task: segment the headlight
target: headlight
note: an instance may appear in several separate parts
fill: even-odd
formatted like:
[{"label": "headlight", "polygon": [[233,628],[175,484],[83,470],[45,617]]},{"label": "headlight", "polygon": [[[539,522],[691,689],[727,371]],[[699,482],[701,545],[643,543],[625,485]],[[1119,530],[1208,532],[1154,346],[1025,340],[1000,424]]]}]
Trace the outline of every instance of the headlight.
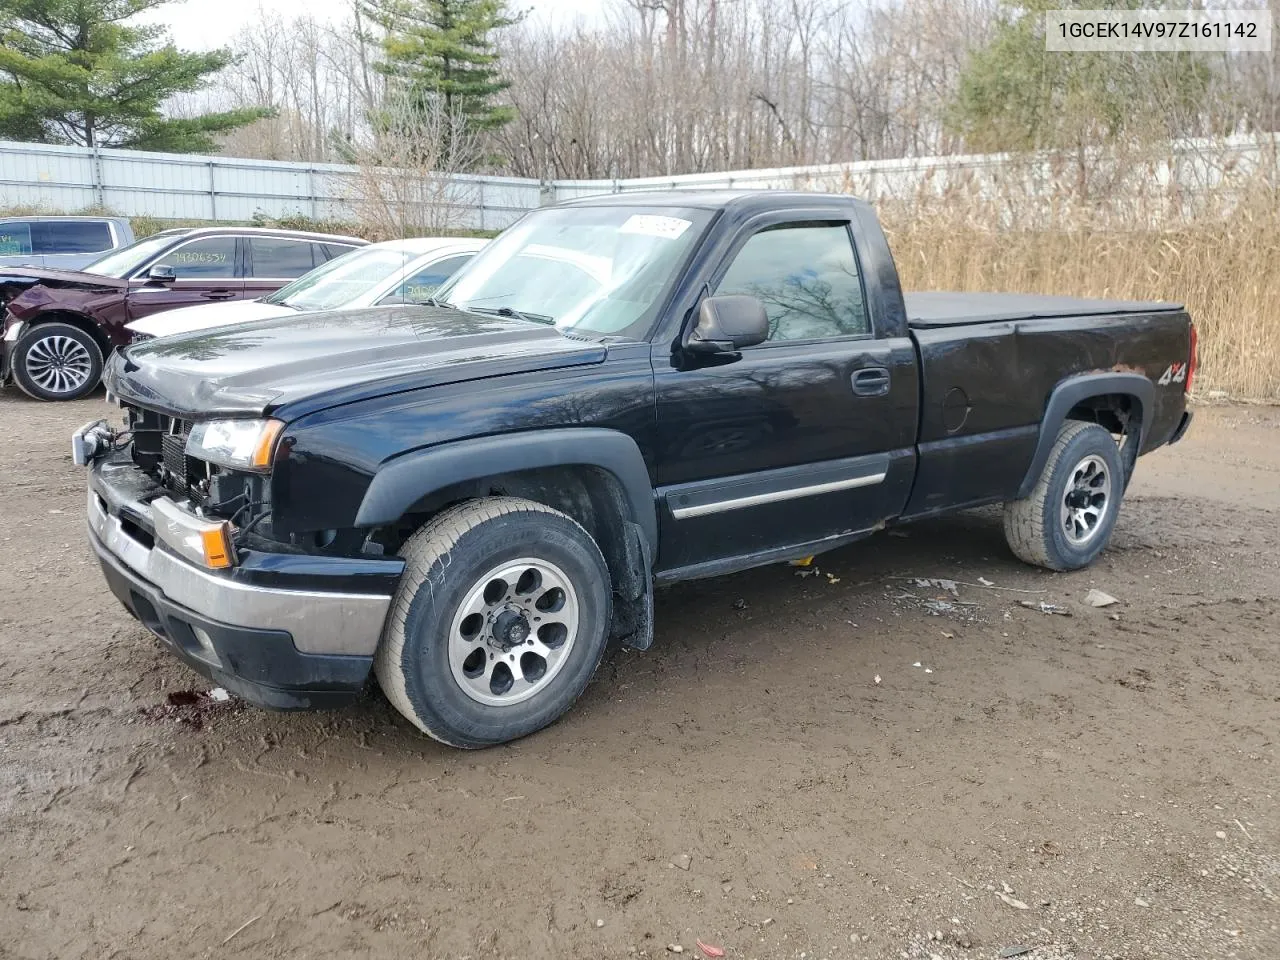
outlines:
[{"label": "headlight", "polygon": [[193,426],[186,445],[186,455],[234,469],[266,472],[271,466],[277,441],[284,425],[280,420],[261,420],[215,420],[199,422]]}]

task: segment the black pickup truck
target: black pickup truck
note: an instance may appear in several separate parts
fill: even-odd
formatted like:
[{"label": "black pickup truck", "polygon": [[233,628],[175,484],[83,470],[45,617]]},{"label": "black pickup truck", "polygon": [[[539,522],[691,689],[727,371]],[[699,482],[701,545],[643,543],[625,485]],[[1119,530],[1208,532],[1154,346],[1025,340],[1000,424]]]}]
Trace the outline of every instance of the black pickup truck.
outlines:
[{"label": "black pickup truck", "polygon": [[526,735],[557,719],[583,691],[611,639],[643,649],[652,643],[654,584],[723,574],[838,548],[893,525],[984,504],[1002,503],[1009,546],[1022,560],[1060,571],[1087,565],[1106,545],[1138,456],[1182,436],[1195,360],[1195,330],[1181,306],[1010,295],[903,294],[888,245],[871,207],[847,196],[774,192],[677,193],[600,197],[532,212],[487,247],[427,305],[296,316],[136,344],[111,358],[104,381],[124,410],[124,426],[90,423],[72,441],[77,462],[89,464],[88,533],[113,593],[187,664],[249,701],[282,709],[350,703],[375,674],[388,698],[423,731],[456,747],[480,747]]}]

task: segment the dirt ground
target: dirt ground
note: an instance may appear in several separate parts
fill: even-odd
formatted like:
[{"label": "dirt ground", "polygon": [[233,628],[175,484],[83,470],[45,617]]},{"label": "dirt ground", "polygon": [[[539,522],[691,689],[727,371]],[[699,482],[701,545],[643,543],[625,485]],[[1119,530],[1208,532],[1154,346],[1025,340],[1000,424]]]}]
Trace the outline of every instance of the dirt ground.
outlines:
[{"label": "dirt ground", "polygon": [[[992,510],[920,525],[820,558],[811,577],[783,565],[663,591],[654,650],[613,654],[570,716],[534,738],[481,753],[452,752],[416,734],[381,698],[332,714],[273,714],[231,703],[169,706],[168,696],[209,686],[162,651],[109,595],[83,540],[83,479],[67,455],[73,427],[108,411],[101,399],[64,405],[30,403],[9,389],[0,398],[5,447],[0,467],[0,958],[497,958],[701,955],[698,938],[736,958],[994,958],[1022,945],[1032,958],[1280,958],[1279,599],[1280,409],[1204,407],[1184,443],[1143,460],[1110,549],[1091,570],[1058,576],[1023,567],[1010,556]],[[1083,603],[1091,586],[1122,601],[1102,610]],[[913,582],[914,577],[957,579],[958,594]],[[1020,602],[1059,604],[1069,617],[1027,608]]]}]

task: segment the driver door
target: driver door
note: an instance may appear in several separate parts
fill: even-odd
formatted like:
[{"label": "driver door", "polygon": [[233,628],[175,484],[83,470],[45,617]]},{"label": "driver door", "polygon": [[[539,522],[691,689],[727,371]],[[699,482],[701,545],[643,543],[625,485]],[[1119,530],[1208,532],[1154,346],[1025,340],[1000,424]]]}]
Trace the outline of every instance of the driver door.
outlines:
[{"label": "driver door", "polygon": [[[243,298],[244,282],[240,268],[240,242],[237,237],[221,235],[198,238],[179,244],[148,265],[131,280],[128,298],[130,319],[136,319],[175,308]],[[167,266],[173,269],[175,276],[173,281],[161,282],[148,280],[146,274],[153,266]]]},{"label": "driver door", "polygon": [[708,280],[712,295],[744,294],[760,299],[770,320],[768,341],[735,354],[714,355],[701,362],[675,361],[668,345],[656,345],[654,354],[659,440],[658,472],[664,527],[662,569],[683,568],[685,576],[723,572],[799,552],[817,552],[834,539],[867,531],[902,511],[914,472],[914,441],[918,389],[914,350],[909,337],[878,338],[867,303],[849,221],[815,220],[766,222],[743,231],[723,266]]}]

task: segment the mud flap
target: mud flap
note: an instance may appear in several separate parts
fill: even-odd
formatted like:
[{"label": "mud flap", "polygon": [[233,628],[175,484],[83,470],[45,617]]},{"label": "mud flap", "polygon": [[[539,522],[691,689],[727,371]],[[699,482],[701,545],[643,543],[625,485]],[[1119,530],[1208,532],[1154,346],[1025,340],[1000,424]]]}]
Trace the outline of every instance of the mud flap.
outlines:
[{"label": "mud flap", "polygon": [[1141,423],[1129,419],[1124,424],[1123,441],[1120,452],[1123,471],[1124,488],[1126,491],[1136,468],[1141,440]]},{"label": "mud flap", "polygon": [[640,526],[631,522],[625,522],[625,573],[615,585],[614,612],[611,634],[614,639],[624,645],[639,650],[647,650],[652,646],[654,638],[654,617],[651,551]]}]

